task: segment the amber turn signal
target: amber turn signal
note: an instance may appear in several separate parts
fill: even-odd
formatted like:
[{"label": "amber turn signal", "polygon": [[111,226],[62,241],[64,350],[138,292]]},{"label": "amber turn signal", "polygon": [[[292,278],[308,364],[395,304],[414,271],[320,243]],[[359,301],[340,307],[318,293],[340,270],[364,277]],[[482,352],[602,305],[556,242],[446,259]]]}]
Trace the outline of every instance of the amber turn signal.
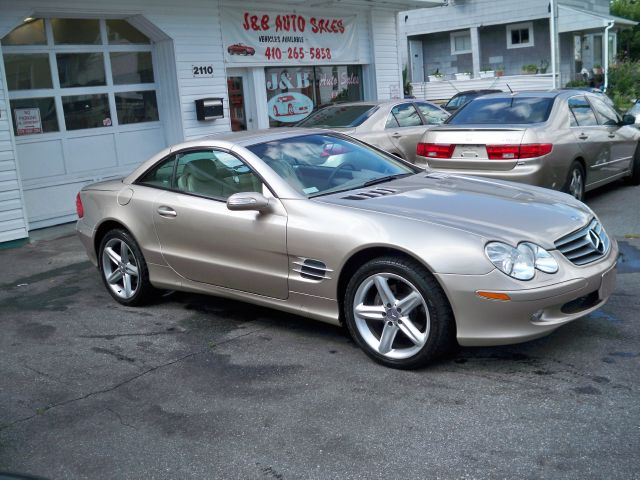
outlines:
[{"label": "amber turn signal", "polygon": [[505,293],[496,292],[478,291],[475,293],[480,297],[493,300],[506,301],[510,301],[511,299],[509,295]]}]

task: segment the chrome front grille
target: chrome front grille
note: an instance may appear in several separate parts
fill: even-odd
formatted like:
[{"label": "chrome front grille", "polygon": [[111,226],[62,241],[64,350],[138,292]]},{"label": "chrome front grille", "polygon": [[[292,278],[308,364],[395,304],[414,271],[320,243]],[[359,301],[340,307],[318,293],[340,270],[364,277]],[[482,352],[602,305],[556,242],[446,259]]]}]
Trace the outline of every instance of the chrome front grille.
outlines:
[{"label": "chrome front grille", "polygon": [[600,223],[594,219],[588,226],[584,227],[579,230],[559,239],[555,243],[556,248],[570,261],[576,265],[584,265],[595,261],[603,257],[609,251],[610,241],[608,236]]},{"label": "chrome front grille", "polygon": [[326,264],[318,260],[299,257],[299,260],[293,261],[294,266],[292,271],[299,273],[302,278],[319,281],[331,278],[330,274],[333,270],[327,268]]}]

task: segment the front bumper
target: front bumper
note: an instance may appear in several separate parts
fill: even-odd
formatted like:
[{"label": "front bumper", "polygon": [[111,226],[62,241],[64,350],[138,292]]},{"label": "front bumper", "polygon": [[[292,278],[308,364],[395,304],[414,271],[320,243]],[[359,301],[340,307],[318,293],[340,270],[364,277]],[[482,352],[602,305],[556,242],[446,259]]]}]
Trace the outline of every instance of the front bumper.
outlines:
[{"label": "front bumper", "polygon": [[[564,273],[553,282],[553,276],[544,274],[538,276],[544,278],[527,282],[517,282],[496,269],[485,275],[436,274],[446,293],[452,306],[456,321],[458,344],[465,346],[486,346],[519,343],[544,336],[564,324],[582,317],[604,305],[613,291],[616,272],[615,268],[618,255],[617,243],[612,239],[610,251],[605,257],[589,265],[578,267],[569,262],[557,252],[553,252],[559,262]],[[509,301],[491,300],[478,296],[477,291],[487,291],[505,293],[511,297]]]}]

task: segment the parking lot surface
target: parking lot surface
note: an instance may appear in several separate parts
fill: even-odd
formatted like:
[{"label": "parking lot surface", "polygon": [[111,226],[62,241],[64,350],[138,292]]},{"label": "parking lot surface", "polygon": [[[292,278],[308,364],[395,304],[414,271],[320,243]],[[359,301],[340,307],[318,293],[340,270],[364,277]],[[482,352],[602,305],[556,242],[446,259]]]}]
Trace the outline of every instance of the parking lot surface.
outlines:
[{"label": "parking lot surface", "polygon": [[0,251],[0,469],[35,474],[54,479],[83,478],[201,478],[350,479],[393,478],[448,479],[519,478],[640,479],[640,212],[640,188],[616,184],[586,197],[611,235],[619,240],[622,253],[616,292],[601,310],[561,328],[545,339],[514,346],[490,348],[463,348],[428,368],[412,372],[392,370],[371,362],[341,328],[233,301],[183,293],[169,293],[148,308],[123,307],[111,299],[74,235],[34,241],[20,248]]}]

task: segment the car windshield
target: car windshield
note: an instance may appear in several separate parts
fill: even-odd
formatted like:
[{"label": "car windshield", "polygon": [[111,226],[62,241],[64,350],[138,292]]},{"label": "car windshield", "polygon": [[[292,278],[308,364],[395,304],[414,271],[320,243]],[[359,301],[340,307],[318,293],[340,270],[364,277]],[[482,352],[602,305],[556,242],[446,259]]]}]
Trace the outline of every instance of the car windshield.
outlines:
[{"label": "car windshield", "polygon": [[333,105],[321,109],[315,112],[300,122],[297,126],[310,128],[315,127],[340,128],[351,128],[359,126],[366,120],[376,111],[378,107],[371,105]]},{"label": "car windshield", "polygon": [[261,159],[293,188],[305,196],[310,197],[354,189],[417,173],[422,170],[412,167],[390,155],[358,142],[329,134],[310,134],[257,144],[246,147]]},{"label": "car windshield", "polygon": [[544,122],[548,119],[555,98],[543,97],[521,97],[499,98],[486,98],[480,97],[473,100],[460,109],[444,123],[457,125],[462,124],[528,124]]}]

